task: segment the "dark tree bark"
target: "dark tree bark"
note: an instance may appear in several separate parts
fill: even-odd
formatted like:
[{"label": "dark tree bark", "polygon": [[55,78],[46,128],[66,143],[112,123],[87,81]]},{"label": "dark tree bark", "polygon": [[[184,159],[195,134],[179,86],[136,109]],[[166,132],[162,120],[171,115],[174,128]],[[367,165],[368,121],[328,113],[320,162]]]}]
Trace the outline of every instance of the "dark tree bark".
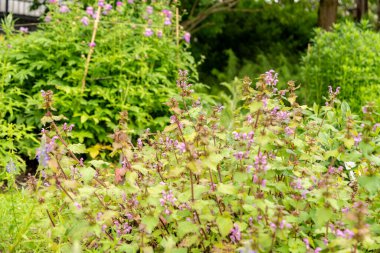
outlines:
[{"label": "dark tree bark", "polygon": [[380,0],[378,0],[377,3],[377,24],[376,26],[377,30],[380,30]]},{"label": "dark tree bark", "polygon": [[366,16],[368,13],[368,0],[356,0],[356,15],[355,20],[358,22],[360,22],[362,18]]},{"label": "dark tree bark", "polygon": [[326,30],[330,30],[333,24],[336,20],[337,18],[338,0],[320,0],[319,8],[318,13],[318,25],[322,28]]}]

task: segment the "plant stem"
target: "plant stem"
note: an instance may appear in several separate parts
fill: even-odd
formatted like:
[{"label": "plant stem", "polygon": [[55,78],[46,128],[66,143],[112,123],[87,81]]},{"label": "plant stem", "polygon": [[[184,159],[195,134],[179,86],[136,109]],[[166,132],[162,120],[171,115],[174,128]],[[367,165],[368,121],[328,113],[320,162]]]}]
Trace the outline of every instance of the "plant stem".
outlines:
[{"label": "plant stem", "polygon": [[93,45],[95,41],[97,31],[100,18],[101,8],[101,6],[98,6],[98,8],[94,25],[92,37],[90,44],[90,48],[86,61],[84,73],[82,80],[82,86],[81,93],[83,93],[85,88],[86,83],[86,79],[88,72],[89,66],[91,59],[91,57],[94,51],[94,47]]}]

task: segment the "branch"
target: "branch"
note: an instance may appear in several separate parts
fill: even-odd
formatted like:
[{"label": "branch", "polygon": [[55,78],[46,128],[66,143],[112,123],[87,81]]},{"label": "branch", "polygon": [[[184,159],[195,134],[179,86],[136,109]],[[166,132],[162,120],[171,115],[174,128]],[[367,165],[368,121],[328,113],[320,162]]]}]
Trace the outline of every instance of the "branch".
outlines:
[{"label": "branch", "polygon": [[[201,11],[198,15],[183,22],[182,21],[182,25],[186,31],[192,32],[200,23],[213,14],[220,12],[226,11],[230,11],[238,4],[240,0],[224,0],[226,1],[216,3],[203,11]],[[192,9],[190,16],[193,14],[194,10]],[[194,3],[193,7],[193,9],[195,5]]]}]

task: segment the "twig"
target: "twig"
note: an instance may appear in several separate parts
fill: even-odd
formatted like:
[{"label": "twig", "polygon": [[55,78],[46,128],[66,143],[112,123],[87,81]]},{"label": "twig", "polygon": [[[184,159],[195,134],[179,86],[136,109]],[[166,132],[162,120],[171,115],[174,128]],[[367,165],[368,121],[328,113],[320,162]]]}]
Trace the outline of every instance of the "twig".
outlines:
[{"label": "twig", "polygon": [[55,225],[54,221],[53,221],[51,216],[48,210],[46,208],[46,211],[48,215],[50,221],[53,227],[55,227]]}]

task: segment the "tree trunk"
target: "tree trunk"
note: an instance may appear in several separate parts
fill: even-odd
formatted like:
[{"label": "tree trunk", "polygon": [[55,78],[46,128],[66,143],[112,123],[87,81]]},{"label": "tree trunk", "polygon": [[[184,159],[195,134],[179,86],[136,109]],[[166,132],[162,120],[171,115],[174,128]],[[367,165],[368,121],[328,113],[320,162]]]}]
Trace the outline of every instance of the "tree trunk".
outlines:
[{"label": "tree trunk", "polygon": [[380,0],[378,0],[377,3],[377,24],[376,26],[377,30],[380,30]]},{"label": "tree trunk", "polygon": [[318,25],[322,28],[326,30],[330,30],[334,22],[336,21],[337,17],[338,0],[320,0],[320,3],[318,13]]},{"label": "tree trunk", "polygon": [[366,16],[368,13],[368,0],[356,0],[356,21],[359,22],[360,22],[362,18]]}]

